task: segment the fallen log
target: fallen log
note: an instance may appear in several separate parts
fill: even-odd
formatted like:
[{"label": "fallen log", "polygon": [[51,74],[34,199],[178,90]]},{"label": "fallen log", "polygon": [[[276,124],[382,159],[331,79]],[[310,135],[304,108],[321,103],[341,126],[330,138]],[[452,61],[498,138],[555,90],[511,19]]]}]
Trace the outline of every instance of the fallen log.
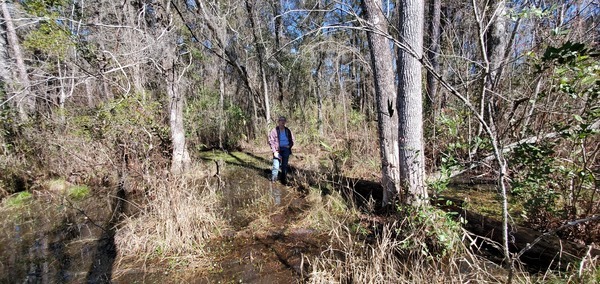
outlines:
[{"label": "fallen log", "polygon": [[[459,166],[451,167],[449,173],[436,172],[428,174],[426,178],[427,182],[433,182],[442,179],[452,179],[475,169],[483,164],[488,163],[497,158],[493,155],[489,155],[479,160],[471,163],[471,164],[464,166]],[[555,132],[543,134],[522,139],[516,142],[511,143],[505,146],[500,149],[502,155],[510,153],[519,146],[523,144],[530,144],[545,140],[553,139],[562,135],[567,134],[575,130],[581,130],[580,126],[578,126],[559,132]],[[597,120],[586,128],[586,130],[595,131],[600,130],[600,120]]]},{"label": "fallen log", "polygon": [[[600,258],[600,250],[596,248],[561,239],[554,234],[547,234],[525,227],[512,224],[509,227],[509,248],[510,252],[518,256],[520,261],[525,264],[532,270],[543,271],[549,269],[554,269],[565,270],[569,268],[577,267],[586,256],[593,258]],[[458,206],[462,202],[451,198],[442,198],[443,200],[436,201],[436,205],[447,211],[456,212],[465,220],[464,228],[476,235],[481,236],[502,244],[502,222],[493,218],[482,215],[462,208]],[[598,221],[598,216],[590,219],[590,221]],[[452,204],[447,204],[446,200],[450,200]]]}]

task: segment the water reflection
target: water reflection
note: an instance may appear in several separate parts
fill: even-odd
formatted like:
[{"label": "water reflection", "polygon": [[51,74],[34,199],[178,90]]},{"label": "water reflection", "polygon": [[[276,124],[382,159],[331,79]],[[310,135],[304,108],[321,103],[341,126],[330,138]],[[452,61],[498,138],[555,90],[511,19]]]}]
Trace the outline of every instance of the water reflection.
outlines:
[{"label": "water reflection", "polygon": [[112,264],[104,266],[100,274],[109,276],[104,278],[93,278],[85,279],[89,275],[93,276],[93,263],[105,256],[113,260],[115,255],[103,245],[103,231],[114,231],[116,222],[105,222],[110,216],[119,216],[119,210],[111,210],[95,199],[90,198],[76,204],[77,208],[72,208],[61,203],[39,199],[34,199],[20,207],[1,207],[5,222],[0,223],[0,248],[0,283],[105,283],[109,281]]},{"label": "water reflection", "polygon": [[281,203],[281,190],[279,187],[275,186],[271,183],[271,194],[273,198],[275,206],[276,205],[280,205]]}]

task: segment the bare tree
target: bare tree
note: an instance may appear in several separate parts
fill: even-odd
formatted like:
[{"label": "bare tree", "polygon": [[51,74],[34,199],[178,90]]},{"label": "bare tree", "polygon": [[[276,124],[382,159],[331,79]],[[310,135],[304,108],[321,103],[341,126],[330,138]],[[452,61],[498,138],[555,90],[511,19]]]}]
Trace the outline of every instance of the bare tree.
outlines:
[{"label": "bare tree", "polygon": [[[240,81],[242,88],[238,88],[238,92],[242,93],[244,99],[250,107],[252,112],[252,118],[251,131],[258,129],[257,125],[259,117],[260,107],[261,99],[256,82],[256,74],[259,72],[253,69],[259,63],[252,62],[254,54],[249,55],[245,49],[248,45],[256,43],[254,42],[249,43],[244,41],[244,32],[248,33],[245,26],[239,23],[244,23],[243,19],[235,18],[239,12],[232,6],[222,5],[216,1],[200,1],[196,0],[195,2],[199,13],[203,20],[200,24],[206,27],[205,34],[205,39],[211,42],[210,46],[204,47],[229,65],[236,74],[235,79]],[[260,85],[265,87],[264,81],[262,75],[260,75]],[[240,25],[238,30],[235,24]],[[249,14],[246,9],[245,14]]]},{"label": "bare tree", "polygon": [[398,74],[398,95],[397,106],[399,123],[398,123],[400,163],[400,178],[401,186],[405,188],[404,202],[418,206],[427,204],[428,194],[424,182],[425,171],[424,164],[423,125],[423,115],[421,67],[420,61],[423,51],[424,4],[417,0],[407,0],[398,3],[399,17],[398,28],[400,41],[406,48],[399,49],[397,62]]},{"label": "bare tree", "polygon": [[[506,32],[506,20],[507,14],[506,9],[506,2],[503,0],[493,0],[488,2],[484,5],[483,9],[479,9],[477,4],[473,0],[473,9],[478,27],[479,43],[482,59],[483,76],[481,78],[480,107],[480,113],[489,120],[489,124],[493,131],[496,131],[493,121],[497,119],[497,97],[494,92],[499,81],[500,81],[501,69],[508,40],[508,35]],[[480,135],[483,129],[480,124],[478,135]],[[477,152],[477,144],[476,147],[473,152]]]},{"label": "bare tree", "polygon": [[259,75],[261,83],[264,100],[265,127],[268,128],[268,125],[271,119],[270,110],[270,105],[269,90],[267,82],[267,78],[265,65],[266,49],[264,43],[264,39],[262,39],[262,34],[256,24],[254,12],[254,3],[250,0],[245,0],[245,4],[248,15],[249,20],[253,37],[253,43],[256,49],[258,59],[257,66]]},{"label": "bare tree", "polygon": [[[11,78],[10,65],[10,60],[8,50],[8,44],[4,36],[0,36],[0,78],[1,82],[0,87],[0,93],[7,94],[9,93],[8,86],[10,82]],[[9,98],[7,97],[0,98],[0,106],[4,106]],[[6,34],[5,25],[0,25],[0,34]],[[6,5],[4,2],[2,5]]]},{"label": "bare tree", "polygon": [[176,64],[172,61],[165,69],[167,86],[167,94],[169,101],[169,123],[173,149],[171,165],[171,172],[174,174],[180,174],[186,171],[189,166],[190,158],[186,145],[185,131],[183,119],[184,108],[185,106],[184,96],[179,85],[180,81],[179,74]]},{"label": "bare tree", "polygon": [[[274,35],[275,45],[274,43],[275,56],[278,60],[282,57],[281,54],[282,36],[283,32],[282,9],[281,0],[270,0],[270,3],[273,10],[274,18]],[[276,72],[275,76],[276,78],[276,90],[278,93],[278,100],[280,104],[283,102],[284,91],[283,90],[284,85],[283,80],[283,76],[282,72]]]},{"label": "bare tree", "polygon": [[379,1],[373,0],[363,0],[362,2],[366,15],[367,22],[366,25],[371,57],[371,63],[374,75],[375,90],[376,96],[379,140],[381,163],[381,168],[383,192],[383,205],[385,206],[392,201],[399,188],[399,174],[398,123],[396,108],[396,90],[395,81],[392,63],[393,56],[388,37],[388,24]]},{"label": "bare tree", "polygon": [[13,99],[16,103],[19,115],[22,120],[27,119],[29,114],[35,110],[35,97],[31,96],[29,89],[30,84],[26,66],[22,54],[20,45],[9,9],[7,1],[1,1],[0,6],[6,27],[7,37],[10,48],[12,52],[12,57],[16,62],[18,82],[18,86],[14,94],[15,98]]},{"label": "bare tree", "polygon": [[[483,74],[481,83],[482,89],[480,93],[480,115],[486,123],[480,121],[479,128],[481,134],[484,130],[490,137],[495,153],[496,160],[498,164],[498,183],[502,201],[503,245],[505,261],[506,265],[512,265],[511,261],[511,257],[508,246],[509,242],[508,229],[508,201],[507,190],[505,184],[505,180],[507,169],[507,163],[501,150],[501,142],[496,129],[496,90],[496,86],[500,78],[500,70],[503,61],[508,39],[506,32],[506,2],[503,0],[492,0],[484,6],[483,12],[478,11],[475,1],[473,1],[473,8],[479,31],[479,40],[483,62]],[[509,271],[512,273],[512,266]]]},{"label": "bare tree", "polygon": [[171,173],[176,174],[184,173],[188,169],[190,162],[190,158],[186,143],[185,130],[183,117],[184,117],[185,98],[182,86],[183,77],[187,69],[191,63],[191,57],[188,57],[190,62],[182,62],[184,58],[178,44],[178,38],[176,25],[173,20],[171,2],[167,0],[163,5],[164,11],[162,15],[166,20],[164,23],[164,28],[157,38],[164,44],[163,51],[164,58],[160,67],[161,71],[165,76],[168,100],[169,102],[169,122],[173,150],[172,154],[171,169]]}]

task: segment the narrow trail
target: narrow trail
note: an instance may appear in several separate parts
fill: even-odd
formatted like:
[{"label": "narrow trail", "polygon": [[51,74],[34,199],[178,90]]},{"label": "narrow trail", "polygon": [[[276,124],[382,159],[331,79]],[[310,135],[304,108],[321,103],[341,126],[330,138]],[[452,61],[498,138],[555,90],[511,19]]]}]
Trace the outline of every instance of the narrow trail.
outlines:
[{"label": "narrow trail", "polygon": [[300,281],[306,277],[306,257],[317,256],[322,250],[326,238],[310,228],[304,228],[298,224],[310,206],[305,199],[302,191],[295,187],[294,173],[290,174],[290,186],[269,182],[269,165],[268,161],[248,153],[231,153],[215,159],[225,159],[225,172],[222,178],[223,207],[230,226],[222,238],[215,240],[209,247],[213,248],[215,261],[210,273],[202,277],[203,282],[210,283],[236,282],[245,283],[292,283]]}]

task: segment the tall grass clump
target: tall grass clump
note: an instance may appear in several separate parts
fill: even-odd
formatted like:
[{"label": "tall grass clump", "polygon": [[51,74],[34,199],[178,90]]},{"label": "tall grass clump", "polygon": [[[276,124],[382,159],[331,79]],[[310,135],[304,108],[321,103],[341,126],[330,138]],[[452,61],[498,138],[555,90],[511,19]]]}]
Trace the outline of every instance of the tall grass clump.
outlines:
[{"label": "tall grass clump", "polygon": [[337,191],[332,191],[331,194],[325,195],[322,194],[322,189],[311,187],[308,192],[305,198],[310,205],[311,209],[304,214],[304,218],[298,223],[298,226],[312,228],[323,232],[340,230],[338,228],[349,226],[357,221],[359,216],[358,209],[347,204],[342,195]]},{"label": "tall grass clump", "polygon": [[468,282],[479,283],[496,283],[502,280],[495,271],[497,267],[471,253],[463,241],[465,236],[459,226],[442,212],[434,209],[426,209],[412,212],[405,212],[405,216],[389,223],[382,225],[369,234],[362,233],[354,228],[343,226],[332,227],[330,247],[317,258],[307,260],[309,283],[464,283]]},{"label": "tall grass clump", "polygon": [[202,255],[204,246],[208,240],[218,234],[218,229],[222,224],[217,211],[219,204],[217,192],[217,187],[210,184],[207,179],[190,176],[185,176],[171,181],[157,178],[152,181],[151,188],[147,195],[149,200],[141,209],[141,213],[125,218],[118,229],[115,238],[115,242],[119,250],[121,257],[144,255],[151,258],[157,258],[175,256],[197,256]]}]

